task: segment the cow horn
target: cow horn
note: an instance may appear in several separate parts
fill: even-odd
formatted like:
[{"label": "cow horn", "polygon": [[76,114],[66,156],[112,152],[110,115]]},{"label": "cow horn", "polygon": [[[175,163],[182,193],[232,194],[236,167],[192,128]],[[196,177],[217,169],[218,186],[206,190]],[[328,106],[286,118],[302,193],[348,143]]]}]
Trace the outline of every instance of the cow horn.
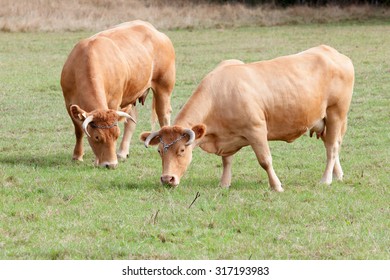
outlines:
[{"label": "cow horn", "polygon": [[189,136],[189,140],[185,143],[186,146],[190,145],[194,142],[195,138],[195,132],[193,130],[189,129],[184,129],[184,134],[187,134]]},{"label": "cow horn", "polygon": [[89,123],[93,121],[93,115],[91,115],[87,117],[84,121],[82,125],[82,127],[84,131],[88,137],[91,137],[89,133],[88,132],[87,128]]},{"label": "cow horn", "polygon": [[150,141],[157,136],[159,136],[159,131],[154,131],[156,132],[152,132],[145,140],[144,144],[147,149],[149,146]]},{"label": "cow horn", "polygon": [[126,119],[130,119],[132,121],[136,124],[137,123],[134,119],[133,117],[126,113],[121,111],[116,111],[117,114],[121,117],[125,117]]}]

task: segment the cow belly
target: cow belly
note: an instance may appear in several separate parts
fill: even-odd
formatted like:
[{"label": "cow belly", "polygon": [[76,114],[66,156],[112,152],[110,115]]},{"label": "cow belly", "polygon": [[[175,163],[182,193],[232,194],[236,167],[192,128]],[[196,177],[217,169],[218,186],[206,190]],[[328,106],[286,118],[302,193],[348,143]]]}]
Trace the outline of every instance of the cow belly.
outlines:
[{"label": "cow belly", "polygon": [[[322,120],[325,116],[325,109],[321,110],[314,110],[309,115],[308,113],[304,114],[304,110],[302,109],[300,114],[295,114],[290,110],[291,113],[284,116],[283,115],[283,119],[279,119],[267,122],[267,128],[268,130],[267,139],[271,141],[274,140],[286,141],[286,142],[290,143],[292,142],[304,134],[310,129],[317,125],[319,126],[322,125]],[[317,107],[321,108],[320,106]]]},{"label": "cow belly", "polygon": [[240,136],[222,137],[217,137],[214,135],[206,135],[203,142],[199,145],[205,152],[216,154],[220,156],[229,156],[234,154],[239,151],[243,147],[249,145],[248,141],[244,137]]},{"label": "cow belly", "polygon": [[284,129],[280,129],[273,131],[269,131],[267,137],[267,139],[271,141],[276,140],[285,141],[289,143],[293,142],[295,140],[304,134],[308,131],[308,127],[298,127],[300,128],[292,129],[288,129],[282,130]]},{"label": "cow belly", "polygon": [[146,97],[149,92],[150,86],[150,82],[139,91],[134,93],[135,92],[128,92],[124,94],[122,99],[121,106],[123,108],[129,105],[129,104],[133,104],[135,105],[137,100],[139,100],[142,105],[144,105]]},{"label": "cow belly", "polygon": [[311,118],[310,121],[306,124],[302,122],[299,124],[294,124],[290,122],[289,124],[285,124],[277,126],[268,126],[269,131],[267,136],[268,140],[279,140],[288,142],[292,142],[304,134],[310,129],[310,134],[315,132],[318,137],[324,133],[325,127],[325,114],[319,114],[320,116],[323,115],[323,117],[315,118]]}]

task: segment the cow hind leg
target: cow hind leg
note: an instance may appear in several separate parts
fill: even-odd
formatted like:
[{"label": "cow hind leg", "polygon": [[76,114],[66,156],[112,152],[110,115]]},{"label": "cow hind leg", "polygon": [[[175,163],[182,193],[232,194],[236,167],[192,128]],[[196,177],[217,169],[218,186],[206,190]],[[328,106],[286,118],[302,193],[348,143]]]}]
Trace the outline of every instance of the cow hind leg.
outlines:
[{"label": "cow hind leg", "polygon": [[[121,143],[119,149],[117,153],[117,156],[119,160],[124,160],[128,158],[131,139],[135,130],[136,126],[135,122],[130,121],[126,121],[124,125],[124,131]],[[138,116],[138,115],[137,111],[135,107],[133,107],[129,113],[136,121]]]},{"label": "cow hind leg", "polygon": [[336,156],[338,153],[338,145],[335,143],[329,143],[325,142],[326,152],[327,158],[327,162],[324,174],[323,175],[320,182],[321,183],[328,185],[332,184],[332,178],[334,166],[335,166]]},{"label": "cow hind leg", "polygon": [[[333,171],[333,178],[337,180],[342,181],[343,177],[343,173],[340,162],[339,155],[340,154],[337,154]],[[340,153],[340,148],[339,151]]]},{"label": "cow hind leg", "polygon": [[74,149],[72,159],[76,161],[83,161],[84,150],[83,149],[83,137],[84,133],[81,126],[79,124],[72,120],[75,128],[76,143]]},{"label": "cow hind leg", "polygon": [[336,110],[330,110],[327,114],[326,135],[322,138],[326,149],[327,161],[325,171],[322,177],[320,182],[327,185],[331,185],[333,176],[338,180],[342,180],[343,176],[343,172],[341,166],[339,157],[339,153],[341,146],[343,134],[345,133],[346,125],[346,119],[342,120],[337,113]]},{"label": "cow hind leg", "polygon": [[233,156],[223,156],[222,158],[223,168],[223,172],[222,174],[220,183],[221,187],[228,188],[230,187],[231,183],[232,171],[231,173]]},{"label": "cow hind leg", "polygon": [[333,171],[333,178],[337,180],[342,181],[343,177],[343,171],[341,167],[339,155],[341,147],[343,137],[344,137],[347,127],[347,119],[345,118],[344,122],[342,122],[341,130],[341,134],[339,138],[339,152],[336,156],[335,165]]}]

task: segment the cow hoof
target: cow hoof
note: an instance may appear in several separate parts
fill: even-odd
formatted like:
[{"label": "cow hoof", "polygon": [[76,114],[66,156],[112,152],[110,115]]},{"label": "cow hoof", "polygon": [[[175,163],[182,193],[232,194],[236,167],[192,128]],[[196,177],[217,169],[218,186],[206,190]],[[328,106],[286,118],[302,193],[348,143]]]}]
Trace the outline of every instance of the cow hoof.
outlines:
[{"label": "cow hoof", "polygon": [[326,179],[322,178],[320,181],[320,184],[330,186],[332,182],[332,179],[328,180],[330,179]]},{"label": "cow hoof", "polygon": [[343,181],[343,174],[337,174],[333,173],[333,179],[337,181]]},{"label": "cow hoof", "polygon": [[276,192],[280,192],[278,193],[284,192],[284,189],[280,186],[274,186],[276,187],[272,187],[272,190]]},{"label": "cow hoof", "polygon": [[125,161],[128,157],[129,159],[129,154],[124,155],[119,153],[117,154],[118,160],[123,161]]},{"label": "cow hoof", "polygon": [[83,157],[82,156],[78,157],[77,156],[73,156],[72,159],[73,161],[78,162],[83,162]]}]

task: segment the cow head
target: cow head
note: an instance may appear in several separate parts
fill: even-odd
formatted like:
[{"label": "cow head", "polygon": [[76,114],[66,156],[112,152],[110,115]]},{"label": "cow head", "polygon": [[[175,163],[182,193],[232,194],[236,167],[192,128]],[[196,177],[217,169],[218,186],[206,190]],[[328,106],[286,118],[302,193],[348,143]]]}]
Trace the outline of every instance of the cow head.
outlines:
[{"label": "cow head", "polygon": [[107,110],[95,110],[88,113],[76,105],[70,105],[70,113],[75,122],[79,124],[88,137],[88,141],[95,155],[95,165],[98,166],[110,168],[115,168],[118,164],[116,152],[116,142],[120,134],[120,130],[117,124],[121,121],[129,119],[135,122],[135,120],[129,115],[123,111]]},{"label": "cow head", "polygon": [[172,186],[176,186],[180,183],[180,179],[183,175],[188,167],[192,159],[192,151],[195,146],[195,141],[203,137],[206,132],[206,126],[202,124],[194,126],[190,129],[179,126],[164,126],[161,130],[154,132],[145,132],[141,134],[140,138],[144,143],[147,148],[150,145],[158,145],[158,151],[162,160],[162,170],[161,183]]}]

